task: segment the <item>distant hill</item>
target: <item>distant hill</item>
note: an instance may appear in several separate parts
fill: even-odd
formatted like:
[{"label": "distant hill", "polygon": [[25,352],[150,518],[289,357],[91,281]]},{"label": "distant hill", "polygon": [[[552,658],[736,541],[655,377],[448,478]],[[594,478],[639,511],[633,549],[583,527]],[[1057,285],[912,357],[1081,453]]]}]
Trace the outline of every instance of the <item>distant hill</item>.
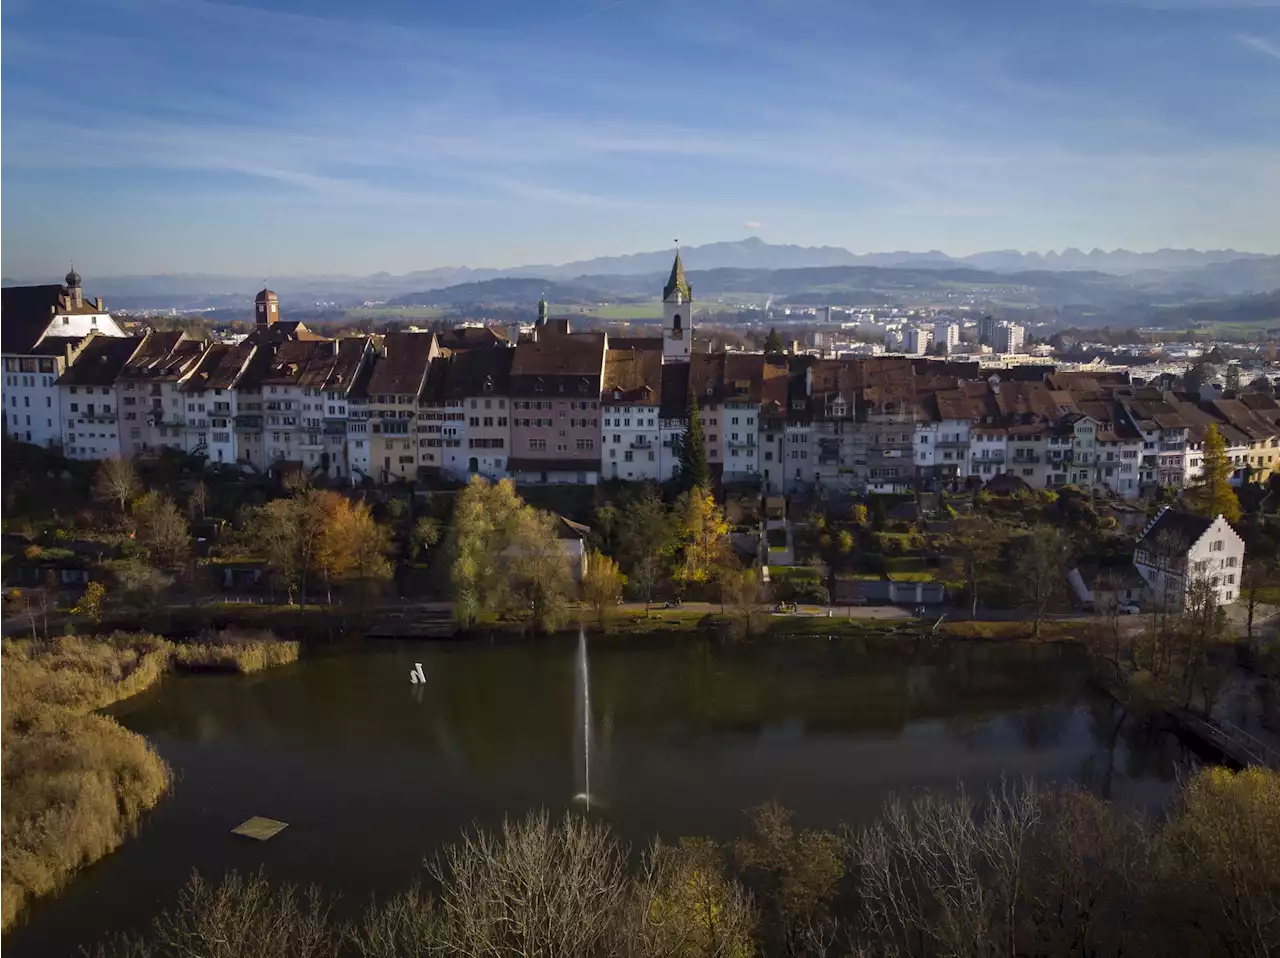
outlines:
[{"label": "distant hill", "polygon": [[[908,282],[908,272],[923,289],[944,282],[1013,282],[1066,291],[1105,286],[1111,281],[1129,287],[1150,300],[1169,293],[1179,297],[1215,297],[1268,291],[1280,287],[1280,256],[1226,250],[1084,251],[1073,249],[1043,253],[1001,250],[956,257],[935,250],[855,254],[841,247],[770,244],[755,237],[681,248],[686,269],[703,275],[704,292],[728,292],[753,287],[768,293],[788,279],[774,274],[823,269],[875,269],[899,272],[887,280],[896,284]],[[505,268],[438,267],[396,275],[384,272],[361,276],[344,275],[268,277],[268,283],[284,300],[305,308],[317,304],[356,305],[365,302],[419,300],[431,291],[449,291],[449,297],[474,295],[514,300],[516,294],[552,282],[576,288],[577,296],[553,295],[560,302],[592,301],[593,291],[650,298],[660,289],[671,263],[671,248],[617,256],[601,257],[555,265],[527,265]],[[263,278],[207,274],[101,277],[86,272],[86,294],[102,296],[110,308],[234,308],[238,303],[248,307]],[[866,290],[876,274],[852,274],[833,280],[843,288]],[[799,289],[794,283],[778,295],[819,296],[824,288]],[[480,284],[498,280],[528,280],[530,286],[482,288]],[[54,282],[56,277],[4,278],[4,285]],[[1028,275],[1077,277],[1055,287],[1049,278],[1028,279]],[[822,286],[828,282],[814,277],[795,277]]]},{"label": "distant hill", "polygon": [[1280,289],[1273,293],[1234,297],[1222,300],[1195,303],[1157,309],[1148,314],[1152,324],[1173,328],[1180,328],[1219,324],[1256,324],[1261,328],[1280,327]]},{"label": "distant hill", "polygon": [[[1132,300],[1136,294],[1121,278],[1100,272],[1059,273],[1043,270],[1006,274],[967,268],[893,268],[869,266],[829,266],[774,270],[737,268],[686,271],[696,302],[717,299],[766,299],[794,305],[854,305],[893,302],[916,302],[967,293],[1031,305],[1104,304]],[[570,284],[530,279],[495,279],[461,284],[437,290],[412,293],[388,301],[394,306],[454,306],[488,304],[534,304],[544,291],[549,300],[559,304],[592,304],[606,301],[655,299],[666,277],[662,272],[642,275],[617,274],[580,276]]]},{"label": "distant hill", "polygon": [[582,285],[551,282],[539,279],[502,278],[454,285],[441,289],[410,293],[387,301],[388,306],[445,306],[452,307],[490,304],[522,304],[531,306],[544,296],[552,303],[589,303],[605,301],[616,298],[598,289]]}]

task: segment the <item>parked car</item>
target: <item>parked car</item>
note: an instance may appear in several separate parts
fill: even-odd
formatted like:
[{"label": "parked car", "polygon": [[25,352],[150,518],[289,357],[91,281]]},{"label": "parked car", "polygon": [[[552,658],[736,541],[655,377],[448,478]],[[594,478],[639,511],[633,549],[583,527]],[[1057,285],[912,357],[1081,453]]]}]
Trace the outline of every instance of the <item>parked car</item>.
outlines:
[{"label": "parked car", "polygon": [[1137,604],[1130,602],[1123,602],[1118,605],[1117,610],[1119,614],[1130,615],[1134,615],[1139,614],[1141,610]]},{"label": "parked car", "polygon": [[663,607],[665,609],[676,609],[681,607],[682,603],[680,599],[671,599],[664,602]]},{"label": "parked car", "polygon": [[781,601],[776,604],[774,611],[776,613],[783,613],[794,612],[797,610],[797,606],[795,602]]},{"label": "parked car", "polygon": [[868,604],[868,600],[866,596],[856,596],[848,603],[853,606],[865,606]]}]

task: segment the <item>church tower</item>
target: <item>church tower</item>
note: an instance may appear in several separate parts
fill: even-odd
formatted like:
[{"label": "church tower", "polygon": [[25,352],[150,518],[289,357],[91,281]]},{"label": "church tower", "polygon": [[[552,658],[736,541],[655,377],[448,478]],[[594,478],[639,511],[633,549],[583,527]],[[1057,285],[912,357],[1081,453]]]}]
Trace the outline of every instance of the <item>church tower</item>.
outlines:
[{"label": "church tower", "polygon": [[664,320],[663,343],[663,363],[690,362],[693,334],[692,323],[692,295],[677,248],[670,276],[663,291]]},{"label": "church tower", "polygon": [[279,301],[276,293],[264,287],[255,298],[255,311],[256,325],[260,327],[273,325],[279,320]]}]

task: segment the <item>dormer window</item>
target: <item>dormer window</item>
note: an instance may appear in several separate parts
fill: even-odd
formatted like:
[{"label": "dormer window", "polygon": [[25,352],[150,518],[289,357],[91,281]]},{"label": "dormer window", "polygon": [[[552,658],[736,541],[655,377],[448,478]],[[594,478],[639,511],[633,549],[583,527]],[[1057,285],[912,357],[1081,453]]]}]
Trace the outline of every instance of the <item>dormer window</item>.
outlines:
[{"label": "dormer window", "polygon": [[544,381],[540,378],[537,378],[534,383],[534,392],[540,393],[544,391],[545,387]]},{"label": "dormer window", "polygon": [[492,393],[494,386],[492,376],[486,375],[483,385],[483,391],[486,393]]}]

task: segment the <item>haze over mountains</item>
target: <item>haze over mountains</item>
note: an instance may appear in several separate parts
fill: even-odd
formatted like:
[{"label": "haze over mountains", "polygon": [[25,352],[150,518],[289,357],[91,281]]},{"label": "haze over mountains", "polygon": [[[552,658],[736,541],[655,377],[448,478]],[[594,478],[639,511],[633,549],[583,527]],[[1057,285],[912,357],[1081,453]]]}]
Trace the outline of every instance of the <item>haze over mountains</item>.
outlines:
[{"label": "haze over mountains", "polygon": [[[844,248],[769,244],[755,237],[682,248],[682,258],[691,274],[702,274],[694,289],[705,294],[762,291],[805,300],[851,288],[871,292],[884,288],[941,286],[953,282],[1013,284],[1057,289],[1053,301],[1106,302],[1097,291],[1163,291],[1187,298],[1256,293],[1280,288],[1280,256],[1231,250],[1084,251],[1073,249],[1045,253],[1004,250],[953,257],[939,251],[854,254]],[[539,283],[493,282],[519,280],[566,284],[553,294],[574,301],[616,296],[652,297],[671,264],[671,248],[564,263],[498,268],[441,267],[402,274],[267,277],[266,282],[285,299],[353,304],[368,300],[404,302],[481,302],[529,294]],[[262,277],[198,274],[103,277],[92,275],[91,264],[83,264],[88,289],[119,308],[223,306],[252,294],[264,281]],[[4,278],[4,284],[56,282],[57,277]]]}]

